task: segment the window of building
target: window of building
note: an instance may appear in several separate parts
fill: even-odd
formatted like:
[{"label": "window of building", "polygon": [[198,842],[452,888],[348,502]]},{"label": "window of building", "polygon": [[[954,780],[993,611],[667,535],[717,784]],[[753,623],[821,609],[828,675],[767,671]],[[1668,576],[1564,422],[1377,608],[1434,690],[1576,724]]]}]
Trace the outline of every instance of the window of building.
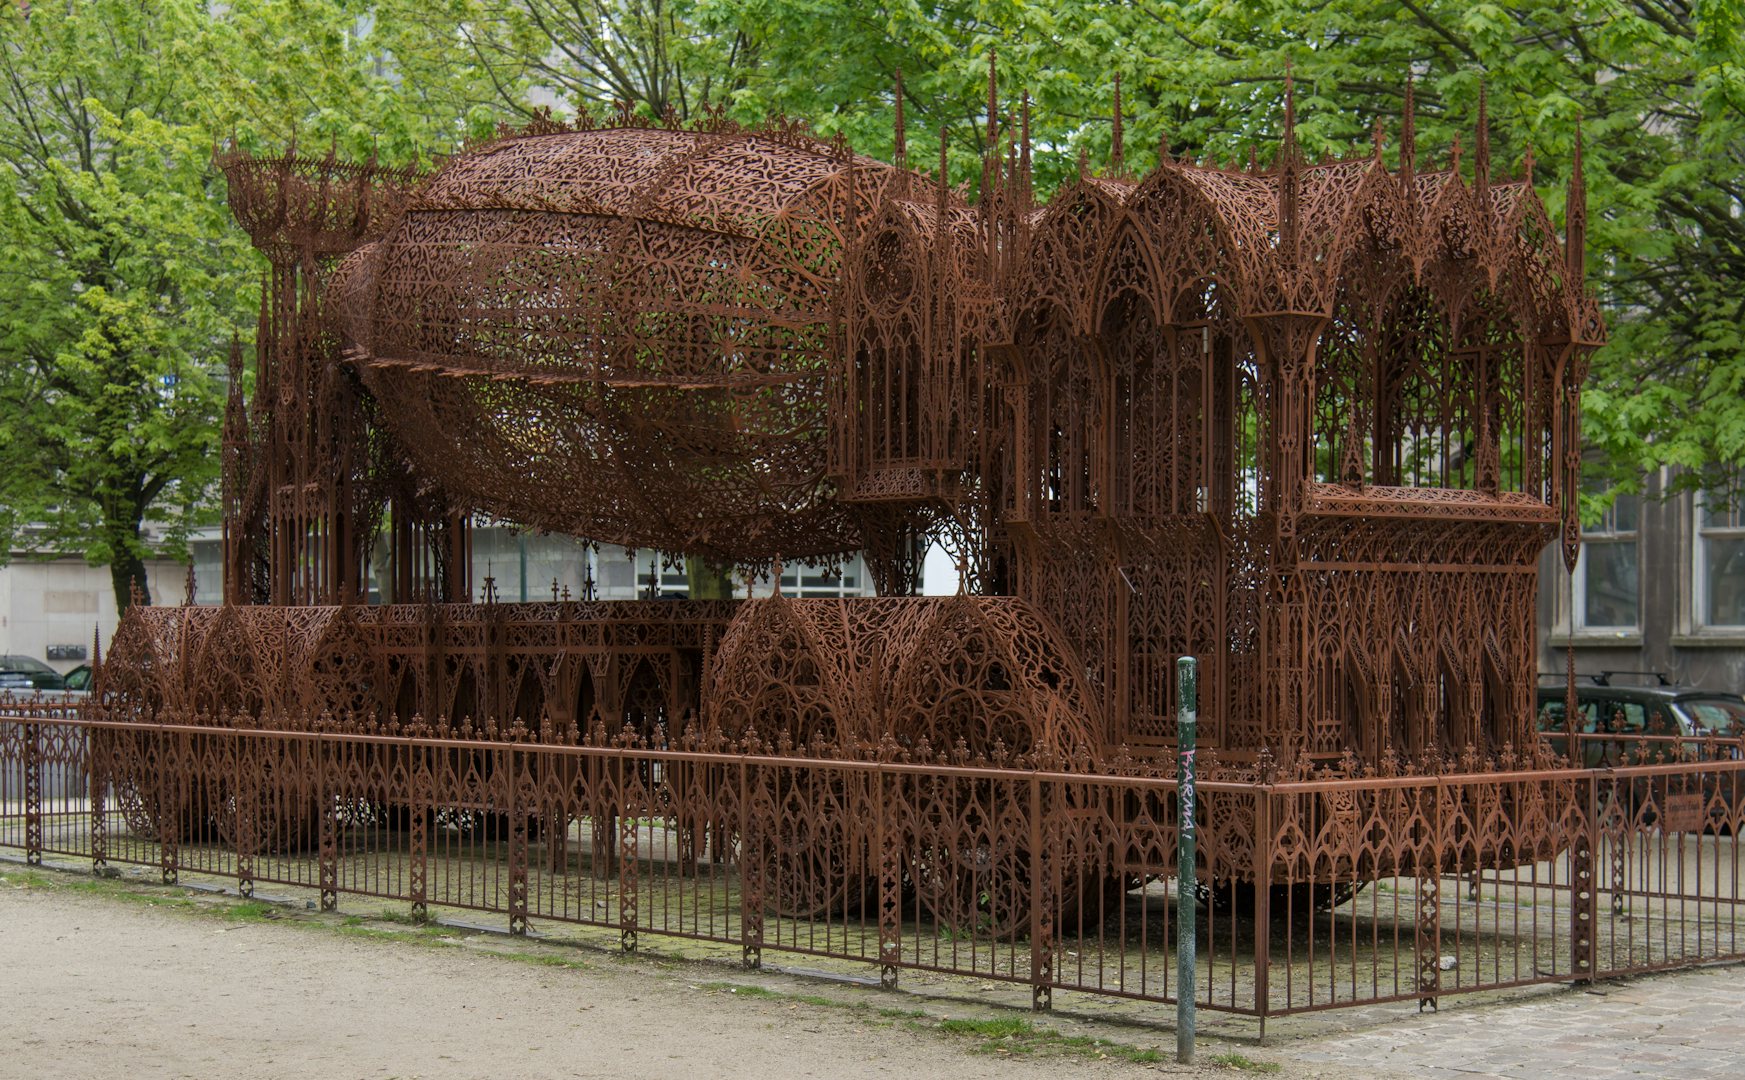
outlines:
[{"label": "window of building", "polygon": [[1635,495],[1619,494],[1599,522],[1583,529],[1581,552],[1575,574],[1573,604],[1578,630],[1631,630],[1639,625],[1639,543],[1640,502]]},{"label": "window of building", "polygon": [[1705,627],[1745,629],[1745,484],[1735,484],[1730,491],[1704,494],[1697,501],[1696,548],[1694,562],[1694,607],[1698,622]]}]

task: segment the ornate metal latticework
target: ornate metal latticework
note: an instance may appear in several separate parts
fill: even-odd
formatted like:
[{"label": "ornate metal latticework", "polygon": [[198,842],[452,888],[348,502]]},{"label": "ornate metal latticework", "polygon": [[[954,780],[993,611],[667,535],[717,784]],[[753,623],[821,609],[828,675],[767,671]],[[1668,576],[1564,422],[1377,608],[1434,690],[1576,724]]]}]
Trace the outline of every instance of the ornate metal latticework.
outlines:
[{"label": "ornate metal latticework", "polygon": [[[393,729],[470,720],[469,733],[567,743],[606,740],[1118,773],[1140,771],[1174,740],[1175,658],[1201,662],[1200,743],[1231,776],[1471,771],[1535,760],[1533,626],[1537,555],[1556,537],[1573,558],[1579,454],[1578,387],[1604,327],[1582,285],[1584,200],[1578,146],[1562,243],[1527,177],[1495,175],[1482,108],[1471,166],[1420,167],[1409,91],[1398,153],[1311,164],[1298,150],[1288,89],[1283,142],[1264,169],[1172,160],[1137,178],[1122,163],[1118,90],[1114,163],[1035,204],[1027,129],[990,130],[977,200],[932,177],[870,161],[790,127],[540,124],[463,152],[429,177],[308,160],[225,158],[236,212],[272,263],[251,408],[236,394],[226,430],[227,602],[223,610],[163,609],[130,613],[105,671],[105,698],[128,715],[205,713],[295,724],[326,713]],[[783,559],[865,550],[884,596],[875,599],[523,604],[469,603],[467,523],[475,515],[764,572]],[[1004,910],[1003,934],[1030,918],[1023,903],[992,900],[1059,845],[1003,833],[977,780],[965,779],[913,822],[903,873],[939,918],[962,923]],[[772,902],[785,911],[822,910],[870,901],[865,855],[883,843],[845,814],[785,815],[775,806]],[[1055,864],[1057,915],[1126,891],[1120,860]],[[912,598],[919,553],[938,538],[961,559],[962,596]],[[1251,874],[1254,822],[1235,818],[1209,827],[1207,857],[1224,874]],[[195,791],[167,811],[144,782],[121,793],[145,823],[213,818]],[[1544,850],[1555,813],[1535,811],[1522,838],[1473,856],[1499,866]],[[1320,832],[1349,839],[1365,830],[1332,794]],[[825,778],[805,796],[839,808],[864,795]],[[1391,874],[1405,864],[1378,856],[1337,874]],[[313,817],[292,813],[278,835],[293,843]],[[1063,807],[1097,836],[1103,817]],[[1281,860],[1274,874],[1326,877]],[[1514,809],[1551,798],[1533,786]]]}]

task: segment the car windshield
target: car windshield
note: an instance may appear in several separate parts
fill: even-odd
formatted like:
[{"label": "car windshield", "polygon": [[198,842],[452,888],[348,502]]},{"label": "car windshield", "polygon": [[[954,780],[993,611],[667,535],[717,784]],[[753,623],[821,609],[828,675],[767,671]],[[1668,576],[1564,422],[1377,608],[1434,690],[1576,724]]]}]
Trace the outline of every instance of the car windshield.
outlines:
[{"label": "car windshield", "polygon": [[0,657],[0,671],[56,674],[54,669],[42,662],[31,657],[19,655],[5,655]]},{"label": "car windshield", "polygon": [[1685,698],[1678,701],[1677,706],[1690,720],[1694,727],[1703,731],[1721,734],[1745,734],[1745,700],[1722,696],[1707,698]]}]

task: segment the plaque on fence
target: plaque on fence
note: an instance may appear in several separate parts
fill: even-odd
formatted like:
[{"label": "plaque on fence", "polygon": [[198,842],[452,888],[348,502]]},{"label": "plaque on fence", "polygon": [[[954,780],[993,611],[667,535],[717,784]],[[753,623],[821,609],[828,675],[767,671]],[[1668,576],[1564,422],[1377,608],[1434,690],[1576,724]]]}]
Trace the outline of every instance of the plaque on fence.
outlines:
[{"label": "plaque on fence", "polygon": [[1665,830],[1669,832],[1701,832],[1703,817],[1703,799],[1700,793],[1668,794],[1664,799],[1665,821]]}]

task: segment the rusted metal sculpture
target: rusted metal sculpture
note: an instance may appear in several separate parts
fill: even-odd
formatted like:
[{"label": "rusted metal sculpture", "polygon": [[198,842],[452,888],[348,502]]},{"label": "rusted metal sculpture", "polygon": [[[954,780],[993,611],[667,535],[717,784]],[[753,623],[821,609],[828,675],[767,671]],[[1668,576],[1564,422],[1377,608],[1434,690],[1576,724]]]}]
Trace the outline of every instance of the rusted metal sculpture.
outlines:
[{"label": "rusted metal sculpture", "polygon": [[[1202,778],[1492,769],[1542,761],[1533,732],[1535,561],[1547,541],[1577,542],[1578,386],[1604,328],[1582,285],[1584,199],[1578,146],[1561,244],[1530,182],[1494,174],[1482,105],[1471,167],[1420,167],[1409,87],[1398,152],[1311,164],[1298,149],[1288,88],[1281,144],[1265,169],[1163,159],[1143,178],[1124,167],[1117,86],[1113,162],[1035,204],[1025,108],[1015,131],[989,124],[978,200],[908,168],[899,117],[896,165],[882,165],[788,127],[542,121],[460,154],[430,177],[302,159],[222,158],[236,211],[272,264],[251,407],[234,397],[226,437],[226,607],[131,613],[106,666],[105,697],[133,716],[160,709],[377,731],[428,729],[569,743],[620,738],[655,746],[1042,767],[1081,774],[1167,771],[1177,656],[1200,660]],[[876,599],[503,604],[468,581],[467,522],[476,515],[768,573],[781,560],[865,551],[884,595]],[[974,780],[919,794],[904,877],[936,918],[961,925],[999,910],[999,934],[1029,926],[1028,866],[1060,853],[1039,837],[1008,837]],[[773,904],[790,915],[866,904],[873,840],[844,808],[871,795],[816,780],[813,809],[779,813]],[[1164,805],[1090,806],[1068,789],[1041,813],[1088,831],[1072,864],[1055,864],[1052,917],[1101,908],[1145,865],[1097,841],[1133,820],[1167,821]],[[1274,880],[1322,884],[1414,870],[1410,853],[1353,853],[1366,811],[1331,794],[1300,813],[1313,855],[1281,854]],[[1470,847],[1472,865],[1511,865],[1556,845],[1559,788],[1526,784],[1511,804],[1512,826]],[[235,796],[127,787],[143,827],[224,817]],[[1207,820],[1201,846],[1215,880],[1255,879],[1253,819]],[[919,553],[936,537],[959,554],[966,587],[954,599],[912,597]],[[283,800],[256,830],[291,844],[310,830]],[[364,604],[373,577],[391,604]]]}]

